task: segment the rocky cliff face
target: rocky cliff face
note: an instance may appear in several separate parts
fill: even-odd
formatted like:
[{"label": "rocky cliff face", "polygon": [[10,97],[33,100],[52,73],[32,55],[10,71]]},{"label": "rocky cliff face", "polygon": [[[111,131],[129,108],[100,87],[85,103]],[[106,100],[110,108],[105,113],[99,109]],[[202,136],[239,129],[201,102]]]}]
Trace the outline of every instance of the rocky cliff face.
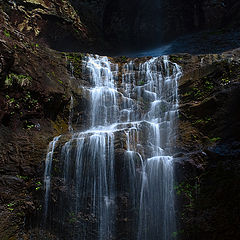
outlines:
[{"label": "rocky cliff face", "polygon": [[223,31],[226,28],[238,28],[240,18],[238,13],[239,5],[237,0],[228,1],[218,0],[211,1],[207,0],[201,1],[197,0],[191,1],[187,0],[177,1],[173,0],[165,1],[154,0],[148,1],[144,0],[138,1],[134,0],[126,1],[118,0],[114,1],[106,0],[77,1],[69,0],[35,0],[13,1],[8,0],[1,3],[1,7],[7,17],[8,25],[12,25],[19,32],[28,36],[32,41],[47,45],[56,50],[65,51],[81,51],[106,52],[113,53],[128,49],[147,47],[168,41],[185,34],[205,30],[216,31],[216,29]]},{"label": "rocky cliff face", "polygon": [[105,8],[102,8],[103,12],[103,20],[98,22],[103,23],[100,25],[106,41],[110,41],[111,45],[125,48],[144,47],[148,47],[152,45],[159,45],[159,42],[163,43],[167,41],[172,40],[179,36],[186,34],[204,30],[215,31],[218,29],[222,30],[226,28],[238,28],[239,19],[238,8],[239,10],[239,5],[238,1],[228,1],[216,0],[212,1],[206,0],[202,1],[196,0],[191,1],[187,0],[177,1],[173,0],[165,1],[153,0],[149,1],[145,0],[138,1],[134,0],[128,1],[116,0],[118,1],[105,1]]},{"label": "rocky cliff face", "polygon": [[[129,34],[120,35],[127,23],[124,17],[127,11],[124,4],[100,1],[81,2],[76,5],[67,1],[27,0],[23,1],[1,1],[0,18],[1,27],[0,38],[0,201],[0,239],[28,239],[35,234],[29,228],[36,226],[35,221],[42,213],[44,159],[48,144],[54,136],[68,132],[68,126],[71,94],[80,103],[73,108],[81,115],[72,117],[76,119],[89,113],[85,109],[87,100],[76,86],[80,84],[88,84],[84,79],[81,67],[82,55],[58,52],[49,48],[64,50],[95,49],[94,38],[104,39],[103,26],[108,26],[105,30],[105,35],[119,42],[128,40]],[[182,239],[218,239],[226,240],[239,238],[239,203],[240,197],[238,193],[239,178],[240,118],[238,109],[239,97],[240,51],[236,50],[224,54],[191,56],[186,54],[169,56],[172,61],[182,65],[184,74],[179,84],[180,98],[180,110],[178,148],[180,153],[174,157],[180,159],[176,165],[178,180],[176,187],[179,205],[179,234]],[[238,1],[194,1],[186,3],[189,9],[196,9],[196,15],[194,15],[193,28],[185,31],[191,31],[196,27],[211,27],[217,23],[220,27],[224,18],[233,26],[239,17],[237,11]],[[130,26],[137,27],[140,21],[146,20],[147,15],[141,14],[136,11],[134,19],[142,19]],[[120,64],[131,59],[118,57],[112,60]],[[164,29],[169,29],[176,23],[175,19],[170,25]],[[74,79],[71,75],[71,66],[74,66]],[[139,38],[144,31],[138,28]],[[147,6],[145,1],[138,2],[143,6]],[[69,48],[69,42],[75,43]],[[97,19],[92,24],[90,19]],[[131,35],[132,39],[138,35]],[[79,125],[86,125],[84,121]],[[93,11],[97,7],[98,11]]]},{"label": "rocky cliff face", "polygon": [[[237,105],[239,102],[239,50],[238,50],[220,55],[205,55],[193,57],[188,55],[174,57],[175,60],[179,59],[185,66],[185,73],[179,84],[181,104],[180,109],[179,132],[179,138],[178,142],[181,147],[183,154],[179,156],[179,182],[176,187],[177,192],[182,210],[179,216],[181,228],[179,234],[185,239],[230,239],[239,237],[239,232],[235,224],[239,224],[239,220],[236,213],[239,211],[238,205],[239,195],[236,190],[236,184],[238,185],[240,179],[238,175],[239,167],[239,137],[240,130],[239,119],[240,117]],[[227,224],[232,221],[234,224]]]}]

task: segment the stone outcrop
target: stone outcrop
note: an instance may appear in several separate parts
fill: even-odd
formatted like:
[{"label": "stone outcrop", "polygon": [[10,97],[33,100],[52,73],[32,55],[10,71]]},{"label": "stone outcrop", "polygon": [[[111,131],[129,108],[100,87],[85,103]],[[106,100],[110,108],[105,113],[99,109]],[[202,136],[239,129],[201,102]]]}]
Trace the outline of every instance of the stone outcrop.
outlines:
[{"label": "stone outcrop", "polygon": [[[54,135],[58,135],[64,132],[68,131],[69,111],[70,105],[70,95],[79,95],[76,85],[76,79],[71,77],[70,58],[73,66],[77,62],[81,62],[82,55],[60,53],[33,42],[31,38],[26,37],[10,25],[5,22],[6,19],[1,18],[1,22],[5,28],[0,34],[0,120],[1,124],[0,129],[0,168],[1,175],[0,180],[1,222],[0,239],[17,239],[17,236],[23,236],[23,230],[26,217],[35,214],[41,210],[41,202],[43,187],[42,176],[44,167],[43,164],[48,144],[52,139]],[[1,17],[6,17],[6,15],[1,15]]]},{"label": "stone outcrop", "polygon": [[15,30],[23,34],[27,34],[32,41],[41,44],[45,44],[56,50],[63,51],[77,51],[105,53],[118,53],[122,51],[130,50],[147,47],[175,39],[176,37],[195,32],[208,30],[210,35],[220,34],[228,29],[234,29],[234,31],[239,31],[239,25],[240,17],[238,11],[240,7],[237,0],[228,1],[220,0],[206,0],[202,1],[196,0],[191,1],[187,0],[179,1],[172,0],[166,1],[153,0],[149,1],[145,0],[138,1],[134,0],[115,0],[117,1],[103,0],[78,1],[70,0],[34,0],[14,1],[8,0],[1,3],[1,7],[8,24],[13,26]]},{"label": "stone outcrop", "polygon": [[238,238],[240,233],[237,227],[239,223],[238,214],[238,207],[239,195],[235,189],[240,180],[238,175],[239,167],[240,126],[239,123],[240,117],[238,109],[240,84],[239,81],[240,65],[239,58],[239,50],[235,50],[221,55],[204,55],[196,56],[184,55],[172,56],[172,59],[178,61],[182,64],[184,71],[184,75],[180,82],[179,89],[180,99],[179,132],[178,145],[182,154],[179,154],[179,162],[177,165],[177,170],[178,182],[176,186],[178,200],[181,206],[179,214],[180,223],[179,234],[184,239],[227,239]]},{"label": "stone outcrop", "polygon": [[104,31],[106,40],[110,40],[112,45],[123,47],[125,51],[128,48],[132,49],[137,47],[144,48],[154,45],[159,45],[159,42],[163,43],[183,35],[200,31],[209,31],[209,34],[221,34],[215,30],[222,31],[233,28],[238,31],[239,20],[239,3],[235,0],[231,1],[215,0],[205,0],[201,1],[197,0],[184,0],[180,1],[172,0],[167,1],[151,0],[142,0],[138,1],[134,0],[129,1],[117,0],[115,1],[107,1],[106,7],[104,11],[104,15],[102,30]]}]

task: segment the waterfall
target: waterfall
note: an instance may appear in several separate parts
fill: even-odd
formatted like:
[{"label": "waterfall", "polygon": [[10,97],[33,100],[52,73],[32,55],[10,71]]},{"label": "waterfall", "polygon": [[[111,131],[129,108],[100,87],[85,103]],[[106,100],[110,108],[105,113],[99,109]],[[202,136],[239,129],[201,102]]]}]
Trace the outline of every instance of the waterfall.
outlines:
[{"label": "waterfall", "polygon": [[49,143],[48,152],[45,161],[44,181],[45,195],[44,203],[45,201],[44,210],[44,224],[45,222],[47,217],[48,207],[49,196],[51,180],[51,174],[53,157],[54,151],[57,143],[61,136],[57,136]]},{"label": "waterfall", "polygon": [[[72,111],[69,122],[71,137],[56,137],[50,145],[46,160],[45,177],[45,217],[48,221],[53,231],[57,232],[60,239],[89,240],[100,240],[121,239],[119,232],[126,230],[128,239],[149,240],[170,240],[176,230],[174,200],[174,158],[173,160],[176,123],[178,110],[177,82],[181,75],[181,70],[178,65],[169,61],[167,56],[150,59],[140,64],[136,59],[122,65],[114,64],[106,57],[88,55],[83,62],[83,69],[90,86],[84,86],[84,93],[89,100],[88,109],[88,126],[83,132],[73,128],[72,117]],[[59,189],[56,194],[56,202],[49,207],[50,184],[53,154],[57,159],[55,169],[59,169],[54,177],[58,180]],[[58,150],[54,151],[56,142],[58,142]],[[73,98],[71,98],[71,107],[73,104]]]},{"label": "waterfall", "polygon": [[172,151],[174,141],[175,133],[174,133],[178,110],[177,87],[177,81],[181,74],[181,71],[178,65],[174,64],[171,75],[170,72],[169,62],[166,56],[163,58],[164,70],[166,71],[166,75],[153,76],[156,74],[151,69],[156,70],[156,65],[153,65],[154,59],[150,62],[144,64],[149,82],[149,93],[152,98],[150,110],[147,114],[148,121],[150,122],[148,140],[151,145],[152,150],[149,158],[146,159],[143,168],[139,218],[138,240],[143,240],[156,239],[167,240],[172,239],[176,230],[174,199],[174,175]]}]

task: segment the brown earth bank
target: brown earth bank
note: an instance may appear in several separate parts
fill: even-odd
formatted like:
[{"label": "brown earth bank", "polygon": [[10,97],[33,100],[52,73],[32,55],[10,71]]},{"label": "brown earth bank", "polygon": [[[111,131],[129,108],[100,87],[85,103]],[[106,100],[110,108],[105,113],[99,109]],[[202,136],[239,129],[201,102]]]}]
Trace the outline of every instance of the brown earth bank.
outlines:
[{"label": "brown earth bank", "polygon": [[[95,35],[87,28],[71,5],[66,0],[62,5],[59,1],[41,0],[43,1],[28,0],[24,1],[5,1],[1,4],[0,25],[0,156],[0,240],[30,239],[31,227],[35,226],[34,220],[38,219],[42,212],[44,191],[43,186],[44,161],[49,142],[56,136],[68,132],[68,126],[71,94],[79,102],[73,108],[77,115],[72,119],[81,119],[88,114],[86,107],[87,101],[77,86],[90,84],[85,80],[80,64],[85,54],[76,53],[58,52],[49,48],[67,39],[90,49]],[[192,56],[188,54],[171,55],[170,60],[182,66],[184,74],[179,83],[179,94],[180,100],[178,133],[176,161],[176,195],[178,200],[179,238],[184,239],[219,240],[238,239],[240,235],[239,227],[240,221],[239,203],[240,199],[238,188],[240,181],[239,173],[240,141],[239,83],[240,69],[240,50],[236,49],[222,54],[212,54]],[[120,64],[131,60],[125,57],[119,57],[111,59]],[[83,120],[78,123],[78,127],[83,127],[88,124]],[[74,77],[71,73],[72,65],[74,69]],[[62,28],[56,28],[56,24],[60,24]],[[140,62],[147,58],[141,58]]]}]

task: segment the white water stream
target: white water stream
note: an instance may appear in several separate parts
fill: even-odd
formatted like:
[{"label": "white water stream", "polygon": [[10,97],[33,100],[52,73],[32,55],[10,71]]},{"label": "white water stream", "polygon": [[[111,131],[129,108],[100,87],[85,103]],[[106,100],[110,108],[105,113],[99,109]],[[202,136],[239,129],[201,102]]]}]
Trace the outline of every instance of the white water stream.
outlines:
[{"label": "white water stream", "polygon": [[[133,218],[135,235],[134,239],[143,240],[170,240],[176,230],[173,186],[174,182],[173,148],[174,144],[178,106],[177,82],[181,75],[181,70],[178,65],[169,61],[167,56],[156,58],[152,58],[143,63],[132,61],[121,66],[122,75],[119,75],[120,71],[119,66],[110,62],[111,61],[106,57],[88,55],[83,63],[83,69],[89,77],[90,87],[83,88],[89,98],[89,129],[81,132],[73,132],[72,125],[70,129],[72,133],[71,139],[62,146],[61,151],[63,170],[63,183],[66,189],[68,198],[64,200],[68,206],[68,213],[75,222],[77,229],[69,239],[83,240],[92,239],[105,240],[116,239],[117,221],[117,194],[118,196],[116,173],[118,167],[116,163],[117,149],[124,150],[125,154],[125,172],[127,172],[129,187],[129,201],[135,210]],[[45,175],[45,218],[47,219],[49,200],[52,162],[55,145],[59,138],[57,137],[51,142],[46,160]],[[61,222],[66,221],[66,213],[58,215]],[[90,231],[94,231],[94,236],[89,236]],[[71,109],[73,106],[73,99],[71,99]],[[119,142],[122,147],[118,147]]]}]

